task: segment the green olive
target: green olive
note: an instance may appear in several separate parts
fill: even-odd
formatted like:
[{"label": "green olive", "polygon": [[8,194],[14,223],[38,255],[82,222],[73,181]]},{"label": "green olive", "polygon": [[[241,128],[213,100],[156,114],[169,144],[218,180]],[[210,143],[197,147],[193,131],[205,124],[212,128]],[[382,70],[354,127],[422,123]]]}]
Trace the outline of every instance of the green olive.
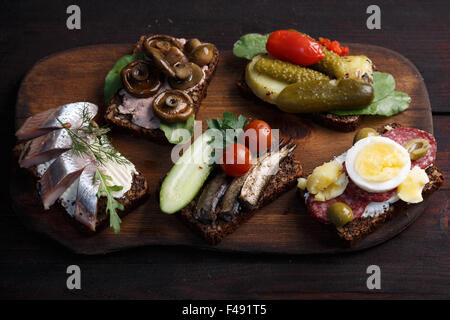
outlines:
[{"label": "green olive", "polygon": [[407,142],[404,146],[405,149],[409,152],[411,160],[416,160],[426,155],[430,147],[429,141],[425,139],[419,138],[415,138],[417,139],[412,139]]},{"label": "green olive", "polygon": [[376,136],[378,135],[377,131],[371,128],[363,128],[358,131],[357,132],[354,137],[353,144],[362,139],[366,138],[370,136]]},{"label": "green olive", "polygon": [[334,202],[328,209],[327,214],[330,221],[331,222],[337,227],[341,227],[350,222],[354,219],[353,213],[351,208],[346,204],[342,202]]}]

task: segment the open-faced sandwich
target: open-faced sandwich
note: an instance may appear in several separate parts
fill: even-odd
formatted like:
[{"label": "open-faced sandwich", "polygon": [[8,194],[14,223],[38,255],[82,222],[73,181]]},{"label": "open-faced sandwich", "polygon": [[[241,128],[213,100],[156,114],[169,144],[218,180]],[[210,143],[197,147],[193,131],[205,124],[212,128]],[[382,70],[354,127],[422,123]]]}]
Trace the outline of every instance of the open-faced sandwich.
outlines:
[{"label": "open-faced sandwich", "polygon": [[415,128],[402,127],[398,124],[390,124],[377,131],[370,128],[360,129],[355,136],[354,144],[347,152],[320,166],[315,168],[307,178],[300,178],[298,184],[301,197],[306,204],[307,210],[314,218],[323,223],[331,223],[335,225],[339,237],[351,244],[364,237],[386,222],[390,218],[410,205],[422,202],[424,197],[439,189],[443,182],[443,177],[434,163],[436,155],[437,145],[432,134]]},{"label": "open-faced sandwich", "polygon": [[15,153],[18,157],[19,166],[28,170],[38,181],[38,192],[43,204],[44,209],[48,209],[57,201],[68,214],[88,230],[95,231],[108,220],[116,234],[120,231],[121,216],[125,215],[143,199],[147,196],[147,182],[144,176],[138,173],[134,165],[114,148],[107,137],[108,128],[98,126],[93,120],[97,113],[98,109],[96,105],[86,102],[76,102],[47,110],[29,117],[17,131],[16,136],[20,142],[15,148]]},{"label": "open-faced sandwich", "polygon": [[207,120],[209,128],[202,134],[186,149],[162,182],[160,193],[160,210],[167,214],[178,213],[179,217],[191,228],[205,238],[208,243],[215,245],[253,215],[256,210],[279,197],[282,193],[295,186],[297,179],[301,176],[302,168],[291,152],[296,146],[291,140],[278,140],[278,130],[272,130],[266,122],[259,120],[249,121],[244,117],[224,112],[224,119]]},{"label": "open-faced sandwich", "polygon": [[219,51],[213,44],[202,42],[195,38],[189,40],[166,35],[152,34],[141,37],[134,48],[132,55],[127,55],[119,59],[106,77],[104,90],[105,102],[108,106],[105,117],[111,124],[145,136],[151,140],[160,143],[179,143],[178,139],[173,136],[174,129],[183,128],[193,132],[194,118],[202,101],[206,95],[208,86],[219,60]]},{"label": "open-faced sandwich", "polygon": [[374,72],[374,66],[370,58],[362,55],[356,56],[347,55],[349,49],[340,45],[337,41],[321,38],[317,41],[305,34],[292,30],[279,30],[267,35],[253,34],[244,35],[235,43],[233,51],[236,56],[246,58],[250,60],[246,67],[244,76],[237,84],[243,94],[253,96],[263,101],[276,106],[283,112],[305,114],[321,124],[339,131],[352,131],[357,128],[363,115],[372,115],[391,116],[407,109],[411,99],[407,94],[395,90],[395,81],[391,74],[379,72]]}]

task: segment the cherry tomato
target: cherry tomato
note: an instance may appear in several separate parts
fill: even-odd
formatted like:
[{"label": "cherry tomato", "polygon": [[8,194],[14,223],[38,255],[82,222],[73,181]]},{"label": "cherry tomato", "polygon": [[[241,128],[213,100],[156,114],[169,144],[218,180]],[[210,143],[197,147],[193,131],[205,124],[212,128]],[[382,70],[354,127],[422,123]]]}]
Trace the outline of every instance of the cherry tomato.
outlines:
[{"label": "cherry tomato", "polygon": [[244,175],[250,168],[252,164],[252,156],[250,151],[242,144],[237,143],[235,144],[230,144],[225,150],[223,154],[223,162],[221,165],[222,170],[229,176],[238,177]]},{"label": "cherry tomato", "polygon": [[278,59],[286,61],[303,66],[307,66],[315,64],[325,56],[319,43],[315,41],[311,38],[299,32],[290,30],[279,30],[272,33],[269,37],[266,46],[267,51],[273,56]]},{"label": "cherry tomato", "polygon": [[265,121],[259,120],[254,120],[247,125],[244,129],[245,140],[245,146],[251,150],[253,154],[258,154],[263,153],[271,147],[272,137],[271,127]]}]

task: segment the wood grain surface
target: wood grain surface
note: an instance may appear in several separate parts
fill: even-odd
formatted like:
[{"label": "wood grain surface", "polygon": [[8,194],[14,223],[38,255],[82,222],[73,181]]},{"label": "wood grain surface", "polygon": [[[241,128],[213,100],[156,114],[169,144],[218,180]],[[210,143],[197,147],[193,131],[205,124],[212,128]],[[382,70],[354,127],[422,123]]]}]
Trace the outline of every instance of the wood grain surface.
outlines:
[{"label": "wood grain surface", "polygon": [[[33,179],[26,179],[18,170],[12,184],[13,204],[17,211],[32,228],[56,240],[77,253],[96,254],[145,245],[168,245],[191,246],[223,251],[296,254],[331,253],[364,249],[381,243],[400,233],[424,211],[427,200],[392,219],[388,224],[350,248],[337,239],[332,229],[318,223],[307,214],[296,194],[294,189],[258,212],[255,216],[217,246],[213,247],[208,245],[189,230],[174,216],[161,214],[157,200],[159,181],[173,164],[170,160],[171,145],[161,146],[127,134],[116,133],[112,135],[114,145],[120,152],[128,157],[146,177],[149,183],[151,198],[124,219],[118,236],[110,229],[100,230],[97,235],[87,236],[70,225],[63,209],[56,207],[48,212],[42,210]],[[33,67],[24,79],[19,91],[16,109],[17,126],[28,116],[62,104],[77,101],[88,101],[103,106],[102,88],[104,83],[104,76],[118,58],[130,52],[131,44],[115,45],[99,45],[72,49],[44,58]],[[243,98],[235,85],[241,74],[246,62],[233,56],[229,50],[222,53],[215,76],[208,89],[208,96],[202,103],[197,119],[219,118],[224,110],[269,122],[273,129],[279,128],[282,134],[294,138],[298,146],[294,153],[301,162],[307,175],[315,167],[346,151],[351,145],[354,133],[340,133],[315,124],[305,117],[280,112],[277,108]],[[420,74],[410,61],[399,54],[385,48],[360,44],[349,44],[352,54],[365,54],[372,59],[379,70],[391,73],[397,81],[397,90],[408,93],[413,99],[408,111],[393,117],[365,117],[361,125],[376,128],[393,121],[432,132],[431,110],[426,89]]]},{"label": "wood grain surface", "polygon": [[[433,112],[434,133],[438,143],[437,164],[446,178],[445,185],[430,199],[427,210],[404,232],[382,245],[358,252],[327,255],[292,255],[228,253],[175,246],[149,246],[103,255],[77,255],[53,240],[31,231],[13,210],[9,183],[0,183],[0,257],[0,299],[11,299],[264,299],[448,299],[450,284],[449,188],[450,124],[449,91],[450,5],[448,0],[423,1],[419,0],[377,1],[382,13],[381,30],[366,29],[366,9],[374,1],[334,0],[274,0],[256,1],[226,0],[165,1],[145,0],[124,1],[120,0],[76,0],[82,11],[82,30],[67,30],[66,25],[66,8],[71,2],[56,0],[41,1],[21,0],[4,2],[0,15],[0,60],[3,66],[0,81],[0,128],[2,149],[6,154],[15,144],[15,108],[19,87],[25,75],[38,60],[51,54],[72,48],[103,43],[134,43],[140,35],[150,33],[165,33],[187,38],[196,37],[216,44],[220,50],[229,50],[240,35],[252,32],[265,33],[282,28],[295,28],[316,37],[323,36],[341,41],[364,43],[385,47],[400,53],[414,63],[425,80]],[[82,269],[82,290],[68,290],[66,286],[66,267],[75,264]],[[382,286],[380,290],[368,290],[366,268],[374,264],[380,266],[382,273]],[[6,169],[4,181],[12,181],[13,174]]]}]

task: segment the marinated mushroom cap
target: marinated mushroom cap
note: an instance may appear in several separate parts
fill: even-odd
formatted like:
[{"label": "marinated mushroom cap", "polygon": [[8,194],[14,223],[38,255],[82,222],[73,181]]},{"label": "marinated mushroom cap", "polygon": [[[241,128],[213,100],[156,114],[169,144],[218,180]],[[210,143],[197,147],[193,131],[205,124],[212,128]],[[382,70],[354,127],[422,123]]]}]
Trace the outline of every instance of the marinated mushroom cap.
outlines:
[{"label": "marinated mushroom cap", "polygon": [[156,67],[160,70],[165,74],[171,77],[175,77],[175,71],[173,66],[167,60],[164,54],[159,50],[155,48],[152,47],[148,49],[148,54],[152,59],[152,60]]},{"label": "marinated mushroom cap", "polygon": [[160,73],[156,70],[151,68],[150,64],[143,60],[135,60],[123,68],[121,72],[121,77],[125,90],[129,93],[134,96],[143,98],[148,97],[155,95],[158,91],[162,84]]},{"label": "marinated mushroom cap", "polygon": [[162,35],[158,34],[159,35],[153,35],[146,38],[143,43],[143,49],[144,53],[150,56],[149,51],[150,48],[155,48],[161,51],[163,54],[167,54],[169,50],[171,47],[175,47],[181,50],[182,46],[179,41],[177,41],[174,37],[166,35]]},{"label": "marinated mushroom cap", "polygon": [[214,56],[214,50],[215,50],[213,45],[209,43],[201,43],[198,39],[194,38],[195,39],[191,39],[186,43],[185,48],[186,51],[189,55],[190,60],[200,66],[204,66],[211,62]]},{"label": "marinated mushroom cap", "polygon": [[194,113],[193,102],[189,95],[179,90],[168,90],[163,92],[156,96],[154,100],[152,105],[154,113],[160,118],[168,122],[181,122],[186,120]]},{"label": "marinated mushroom cap", "polygon": [[174,77],[169,78],[169,83],[173,88],[183,90],[190,88],[198,84],[202,80],[203,76],[203,71],[199,66],[191,62],[186,63],[177,63],[173,68],[175,74]]}]

